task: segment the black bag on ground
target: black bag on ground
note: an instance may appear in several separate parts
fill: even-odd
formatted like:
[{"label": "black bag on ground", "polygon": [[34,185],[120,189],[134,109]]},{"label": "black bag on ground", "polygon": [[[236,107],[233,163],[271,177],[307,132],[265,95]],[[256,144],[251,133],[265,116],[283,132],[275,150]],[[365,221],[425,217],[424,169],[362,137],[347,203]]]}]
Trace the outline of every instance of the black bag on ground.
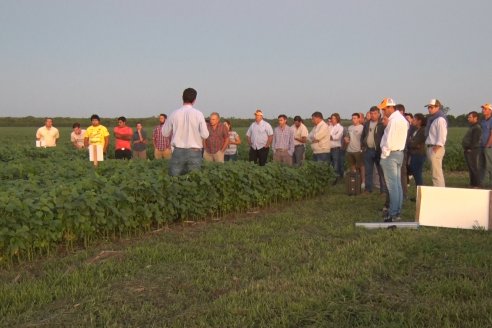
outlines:
[{"label": "black bag on ground", "polygon": [[358,195],[361,193],[361,178],[359,173],[357,172],[350,172],[346,174],[346,183],[347,193],[349,196],[353,196]]}]

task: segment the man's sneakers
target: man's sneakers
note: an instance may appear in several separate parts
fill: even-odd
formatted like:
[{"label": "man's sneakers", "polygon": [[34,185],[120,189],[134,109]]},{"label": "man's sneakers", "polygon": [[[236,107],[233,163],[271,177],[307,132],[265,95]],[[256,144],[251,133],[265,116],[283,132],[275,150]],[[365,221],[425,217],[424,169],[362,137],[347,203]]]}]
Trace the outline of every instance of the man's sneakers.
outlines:
[{"label": "man's sneakers", "polygon": [[387,215],[384,219],[384,223],[391,222],[401,221],[401,217],[399,215],[393,216]]}]

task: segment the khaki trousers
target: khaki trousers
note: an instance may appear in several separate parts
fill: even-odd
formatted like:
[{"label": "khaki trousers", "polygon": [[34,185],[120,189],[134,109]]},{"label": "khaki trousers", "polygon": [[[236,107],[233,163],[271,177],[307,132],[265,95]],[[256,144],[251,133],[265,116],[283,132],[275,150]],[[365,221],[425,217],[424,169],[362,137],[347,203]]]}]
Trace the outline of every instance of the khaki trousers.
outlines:
[{"label": "khaki trousers", "polygon": [[440,187],[445,187],[445,181],[442,166],[443,158],[445,154],[445,150],[444,147],[439,147],[437,151],[434,154],[433,147],[427,147],[427,157],[431,164],[431,170],[432,176],[433,186]]},{"label": "khaki trousers", "polygon": [[204,150],[203,159],[208,162],[213,162],[224,163],[224,153],[220,150],[215,153],[216,154],[211,154]]},{"label": "khaki trousers", "polygon": [[289,154],[287,150],[280,149],[276,149],[274,153],[273,160],[274,162],[278,162],[286,164],[290,166],[292,166],[292,156],[290,155]]},{"label": "khaki trousers", "polygon": [[157,159],[171,159],[172,153],[170,148],[162,150],[155,149],[154,152],[154,158]]}]

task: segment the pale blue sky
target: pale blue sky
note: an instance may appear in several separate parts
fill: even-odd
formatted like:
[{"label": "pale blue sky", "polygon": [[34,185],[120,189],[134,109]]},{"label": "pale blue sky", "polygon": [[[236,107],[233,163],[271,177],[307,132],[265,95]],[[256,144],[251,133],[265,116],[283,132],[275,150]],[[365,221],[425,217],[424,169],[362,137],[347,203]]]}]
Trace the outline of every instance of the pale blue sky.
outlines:
[{"label": "pale blue sky", "polygon": [[147,117],[170,112],[180,106],[181,91],[190,85],[199,91],[196,106],[206,114],[217,110],[222,116],[251,117],[256,107],[263,108],[266,117],[272,118],[282,113],[307,117],[317,109],[325,115],[338,111],[346,119],[353,112],[366,111],[386,96],[406,105],[409,112],[425,112],[423,107],[429,99],[437,97],[457,115],[479,108],[484,102],[492,102],[492,1],[421,1],[354,0],[338,1],[255,1],[196,0],[164,1],[140,1],[0,0],[0,116],[68,116],[85,117],[95,113],[105,117]]}]

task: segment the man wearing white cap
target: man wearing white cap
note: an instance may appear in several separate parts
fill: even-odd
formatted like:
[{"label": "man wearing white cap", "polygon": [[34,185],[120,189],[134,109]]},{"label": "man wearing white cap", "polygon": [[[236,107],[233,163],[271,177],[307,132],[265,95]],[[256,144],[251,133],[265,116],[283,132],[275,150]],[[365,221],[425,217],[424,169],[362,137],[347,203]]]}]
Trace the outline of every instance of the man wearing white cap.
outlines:
[{"label": "man wearing white cap", "polygon": [[484,187],[490,184],[492,179],[492,117],[492,106],[489,102],[481,106],[482,110],[483,118],[480,123],[482,130],[482,134],[480,146],[481,146],[480,167],[480,173],[481,183]]},{"label": "man wearing white cap", "polygon": [[445,146],[447,135],[447,121],[445,115],[441,110],[442,104],[436,99],[431,99],[425,107],[427,107],[429,112],[425,133],[426,135],[426,139],[425,143],[427,148],[427,156],[431,164],[431,169],[433,186],[441,187],[445,187],[445,181],[442,167],[442,163],[445,152]]},{"label": "man wearing white cap", "polygon": [[400,216],[403,202],[403,193],[401,181],[401,168],[404,156],[403,152],[406,143],[408,127],[408,123],[402,114],[395,109],[396,104],[394,100],[390,98],[385,98],[378,107],[388,119],[388,124],[387,124],[380,144],[381,148],[381,155],[380,164],[383,171],[389,197],[389,209],[387,214],[384,219],[385,223],[400,220]]},{"label": "man wearing white cap", "polygon": [[270,124],[263,120],[263,114],[261,110],[257,109],[255,113],[255,122],[253,122],[247,131],[247,140],[250,147],[249,154],[249,161],[257,163],[261,166],[265,165],[267,161],[269,150],[273,140],[273,130]]}]

